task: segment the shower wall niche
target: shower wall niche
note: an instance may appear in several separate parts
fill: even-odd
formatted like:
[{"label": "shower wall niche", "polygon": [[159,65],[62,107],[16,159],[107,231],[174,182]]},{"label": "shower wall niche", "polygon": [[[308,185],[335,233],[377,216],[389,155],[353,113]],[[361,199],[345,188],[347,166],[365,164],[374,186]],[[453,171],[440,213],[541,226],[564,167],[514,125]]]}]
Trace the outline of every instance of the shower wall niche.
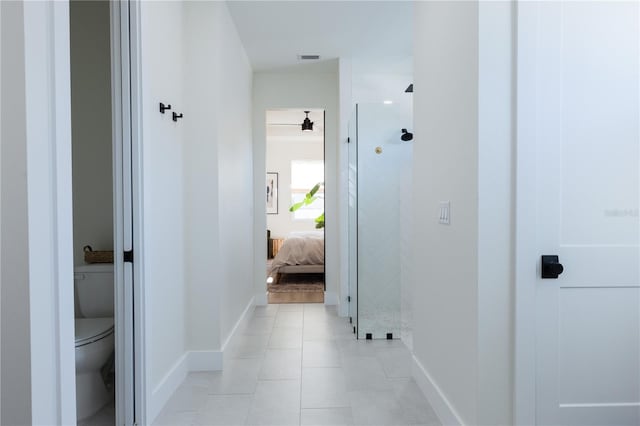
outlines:
[{"label": "shower wall niche", "polygon": [[410,109],[401,105],[371,104],[357,104],[351,118],[349,128],[349,257],[350,313],[359,339],[380,339],[409,337],[410,309],[408,286],[408,277],[410,265],[406,263],[409,241],[411,214],[410,198],[411,184],[412,141],[402,140],[402,128],[412,132],[412,117]]}]

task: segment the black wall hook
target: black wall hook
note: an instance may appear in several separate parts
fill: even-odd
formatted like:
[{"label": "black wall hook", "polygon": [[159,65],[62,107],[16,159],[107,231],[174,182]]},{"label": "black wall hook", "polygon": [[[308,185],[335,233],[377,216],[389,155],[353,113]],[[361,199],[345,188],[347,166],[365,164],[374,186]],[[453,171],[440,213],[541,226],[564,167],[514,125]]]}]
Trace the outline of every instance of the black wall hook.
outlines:
[{"label": "black wall hook", "polygon": [[166,110],[171,110],[171,106],[170,104],[166,105],[164,103],[160,102],[159,105],[159,109],[160,113],[164,114]]},{"label": "black wall hook", "polygon": [[173,112],[173,116],[172,118],[174,122],[177,122],[179,118],[182,118],[183,116],[183,114],[182,113],[178,114],[175,112]]}]

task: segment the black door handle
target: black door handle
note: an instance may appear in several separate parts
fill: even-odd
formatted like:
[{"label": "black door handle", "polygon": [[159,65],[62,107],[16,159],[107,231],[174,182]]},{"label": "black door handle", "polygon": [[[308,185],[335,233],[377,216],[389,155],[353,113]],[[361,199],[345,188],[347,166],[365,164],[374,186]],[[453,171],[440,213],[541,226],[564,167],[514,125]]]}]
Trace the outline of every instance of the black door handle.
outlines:
[{"label": "black door handle", "polygon": [[562,264],[559,263],[559,259],[557,255],[541,255],[541,261],[542,269],[541,278],[546,279],[557,279],[559,275],[563,273],[564,269]]}]

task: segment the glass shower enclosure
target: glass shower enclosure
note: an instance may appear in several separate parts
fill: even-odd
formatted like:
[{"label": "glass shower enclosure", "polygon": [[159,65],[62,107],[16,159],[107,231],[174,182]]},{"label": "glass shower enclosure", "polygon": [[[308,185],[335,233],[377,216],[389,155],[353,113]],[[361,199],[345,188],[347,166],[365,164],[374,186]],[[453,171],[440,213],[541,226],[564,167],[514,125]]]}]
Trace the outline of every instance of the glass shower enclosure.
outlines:
[{"label": "glass shower enclosure", "polygon": [[357,104],[349,122],[349,205],[349,267],[350,315],[359,339],[381,339],[400,338],[409,326],[406,319],[409,308],[407,288],[409,267],[406,263],[411,219],[410,200],[412,141],[402,140],[402,130],[412,126],[412,119],[410,110],[399,105],[374,104]]}]

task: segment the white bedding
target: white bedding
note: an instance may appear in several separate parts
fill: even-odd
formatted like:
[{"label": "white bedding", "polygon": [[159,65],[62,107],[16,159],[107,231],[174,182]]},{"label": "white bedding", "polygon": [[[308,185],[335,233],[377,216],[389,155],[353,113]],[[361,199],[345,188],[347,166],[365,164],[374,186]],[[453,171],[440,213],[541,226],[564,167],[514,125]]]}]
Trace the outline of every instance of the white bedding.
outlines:
[{"label": "white bedding", "polygon": [[270,276],[274,276],[274,274],[278,273],[280,268],[285,266],[302,265],[324,265],[324,242],[323,233],[321,234],[315,232],[304,236],[293,235],[286,239],[273,260],[271,265]]}]

